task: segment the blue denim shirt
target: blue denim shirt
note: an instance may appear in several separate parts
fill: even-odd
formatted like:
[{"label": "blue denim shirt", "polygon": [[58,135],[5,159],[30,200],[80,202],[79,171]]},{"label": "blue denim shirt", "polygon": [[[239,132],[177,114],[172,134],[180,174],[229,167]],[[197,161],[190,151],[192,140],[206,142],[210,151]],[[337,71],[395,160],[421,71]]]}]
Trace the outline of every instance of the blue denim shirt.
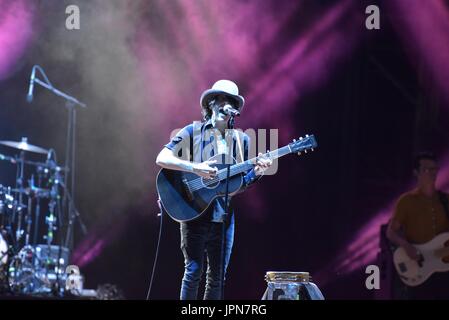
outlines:
[{"label": "blue denim shirt", "polygon": [[[216,142],[216,135],[211,131],[213,128],[211,121],[210,120],[200,123],[199,122],[187,125],[177,133],[165,147],[175,152],[181,158],[188,161],[201,162],[205,161],[217,153]],[[208,210],[211,215],[211,220],[215,222],[222,222],[223,218],[225,203],[225,197],[215,198]],[[240,133],[243,138],[242,148],[243,156],[243,161],[248,160],[250,140],[248,134]],[[243,177],[244,186],[245,188],[260,178],[255,175],[254,169],[250,169]],[[234,133],[232,136],[232,154],[234,158],[238,159],[239,151],[238,145]],[[234,213],[231,204],[229,212]],[[226,136],[226,140],[230,141],[229,136]],[[233,133],[232,130],[230,130],[226,133]],[[227,147],[229,150],[229,142]],[[210,144],[215,143],[214,146]]]}]

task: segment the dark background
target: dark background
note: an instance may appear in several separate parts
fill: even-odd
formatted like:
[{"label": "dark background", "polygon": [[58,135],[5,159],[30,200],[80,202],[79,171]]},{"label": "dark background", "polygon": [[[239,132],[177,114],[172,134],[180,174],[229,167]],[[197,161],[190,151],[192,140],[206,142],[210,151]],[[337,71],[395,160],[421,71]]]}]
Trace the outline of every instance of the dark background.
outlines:
[{"label": "dark background", "polygon": [[[300,1],[295,5],[282,1],[267,1],[260,6],[254,1],[231,1],[225,5],[212,1],[197,1],[203,16],[190,18],[182,1],[96,1],[46,1],[22,2],[22,7],[1,0],[0,31],[5,24],[7,16],[19,11],[27,13],[30,32],[23,50],[8,61],[10,67],[0,82],[0,140],[18,140],[26,136],[32,144],[56,150],[62,163],[64,155],[67,114],[63,100],[37,87],[33,103],[28,105],[25,100],[31,68],[35,64],[41,65],[55,86],[89,105],[77,112],[77,170],[76,203],[89,230],[85,236],[76,225],[75,252],[88,288],[105,283],[116,284],[129,299],[145,299],[156,248],[159,224],[156,202],[155,177],[158,169],[154,163],[156,155],[167,141],[171,131],[200,118],[199,95],[219,78],[229,78],[236,81],[247,100],[246,111],[236,124],[243,128],[278,128],[280,146],[305,133],[315,133],[319,146],[316,152],[299,157],[290,155],[280,160],[278,174],[264,177],[257,185],[235,199],[237,215],[235,243],[227,280],[226,296],[230,299],[260,299],[265,289],[264,273],[271,270],[309,271],[327,299],[372,299],[375,294],[365,288],[365,266],[376,262],[378,229],[385,222],[396,196],[412,187],[412,155],[419,150],[434,150],[441,159],[444,169],[449,136],[448,117],[447,83],[441,83],[435,73],[447,71],[447,64],[432,66],[433,55],[449,54],[420,46],[420,39],[412,28],[405,33],[402,28],[415,11],[398,10],[404,2],[394,0],[390,6],[384,1]],[[177,299],[183,270],[183,260],[179,245],[179,225],[164,215],[162,241],[152,294],[152,299]],[[271,68],[301,40],[308,43],[304,60],[296,59],[288,69],[291,75],[269,72]],[[69,31],[64,28],[65,6],[76,3],[81,9],[81,30]],[[365,7],[375,3],[381,8],[381,30],[365,29]],[[183,28],[198,20],[208,26],[207,37],[198,36],[196,43]],[[0,165],[0,184],[13,186],[15,167],[3,161]],[[373,225],[373,237],[352,251],[348,249],[363,236],[363,227],[382,213]],[[441,23],[439,33],[426,34],[438,41],[449,41],[449,30]],[[238,41],[241,34],[247,35],[240,51],[233,47],[221,48],[222,43],[234,43],[234,33]],[[319,47],[339,28],[342,32],[329,49]],[[341,259],[351,259],[352,270],[341,268]],[[428,0],[445,9],[448,15],[449,6],[446,1]],[[327,13],[335,10],[339,17],[326,24]],[[278,33],[265,45],[264,36],[274,29]],[[252,90],[265,81],[272,84],[261,91]],[[207,15],[216,5],[219,18]],[[14,154],[13,150],[0,146],[2,154]],[[325,30],[312,31],[322,20]],[[423,6],[423,14],[431,15],[432,8]],[[82,259],[92,248],[96,248],[89,259]],[[442,184],[447,185],[447,172],[443,171]],[[279,21],[289,11],[289,18]],[[12,50],[5,45],[1,50]]]}]

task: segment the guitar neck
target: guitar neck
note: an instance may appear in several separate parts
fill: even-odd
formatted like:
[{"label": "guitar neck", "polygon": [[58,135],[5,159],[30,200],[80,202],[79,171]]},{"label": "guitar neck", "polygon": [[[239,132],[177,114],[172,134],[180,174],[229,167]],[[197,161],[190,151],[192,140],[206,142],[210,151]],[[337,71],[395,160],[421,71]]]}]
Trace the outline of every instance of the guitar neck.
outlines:
[{"label": "guitar neck", "polygon": [[[257,157],[255,157],[240,163],[235,164],[230,167],[230,177],[247,171],[253,168],[257,161]],[[269,158],[273,160],[281,157],[292,152],[288,145],[281,148],[266,153],[262,156]],[[226,179],[227,175],[227,169],[223,169],[218,171],[218,177],[220,181]]]}]

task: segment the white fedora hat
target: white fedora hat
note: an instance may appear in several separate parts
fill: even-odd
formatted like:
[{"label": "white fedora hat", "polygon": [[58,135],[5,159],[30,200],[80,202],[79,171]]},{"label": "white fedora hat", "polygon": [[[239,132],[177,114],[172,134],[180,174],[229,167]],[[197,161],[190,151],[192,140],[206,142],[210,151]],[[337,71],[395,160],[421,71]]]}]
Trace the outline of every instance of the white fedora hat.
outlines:
[{"label": "white fedora hat", "polygon": [[245,101],[243,96],[239,95],[239,90],[237,85],[233,81],[227,80],[220,80],[215,82],[211,89],[205,90],[202,94],[200,100],[200,105],[204,108],[209,108],[209,102],[213,99],[218,95],[225,95],[233,99],[235,103],[234,107],[239,108],[240,112],[244,105]]}]

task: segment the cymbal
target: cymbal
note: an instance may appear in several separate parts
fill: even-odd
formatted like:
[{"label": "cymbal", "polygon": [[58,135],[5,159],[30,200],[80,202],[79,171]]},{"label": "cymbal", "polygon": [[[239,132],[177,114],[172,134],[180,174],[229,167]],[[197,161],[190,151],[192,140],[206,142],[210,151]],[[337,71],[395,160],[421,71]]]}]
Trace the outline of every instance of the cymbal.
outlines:
[{"label": "cymbal", "polygon": [[22,138],[22,142],[10,141],[0,141],[0,145],[8,146],[19,150],[37,153],[44,154],[48,154],[49,151],[43,148],[33,145],[27,143],[27,138]]}]

